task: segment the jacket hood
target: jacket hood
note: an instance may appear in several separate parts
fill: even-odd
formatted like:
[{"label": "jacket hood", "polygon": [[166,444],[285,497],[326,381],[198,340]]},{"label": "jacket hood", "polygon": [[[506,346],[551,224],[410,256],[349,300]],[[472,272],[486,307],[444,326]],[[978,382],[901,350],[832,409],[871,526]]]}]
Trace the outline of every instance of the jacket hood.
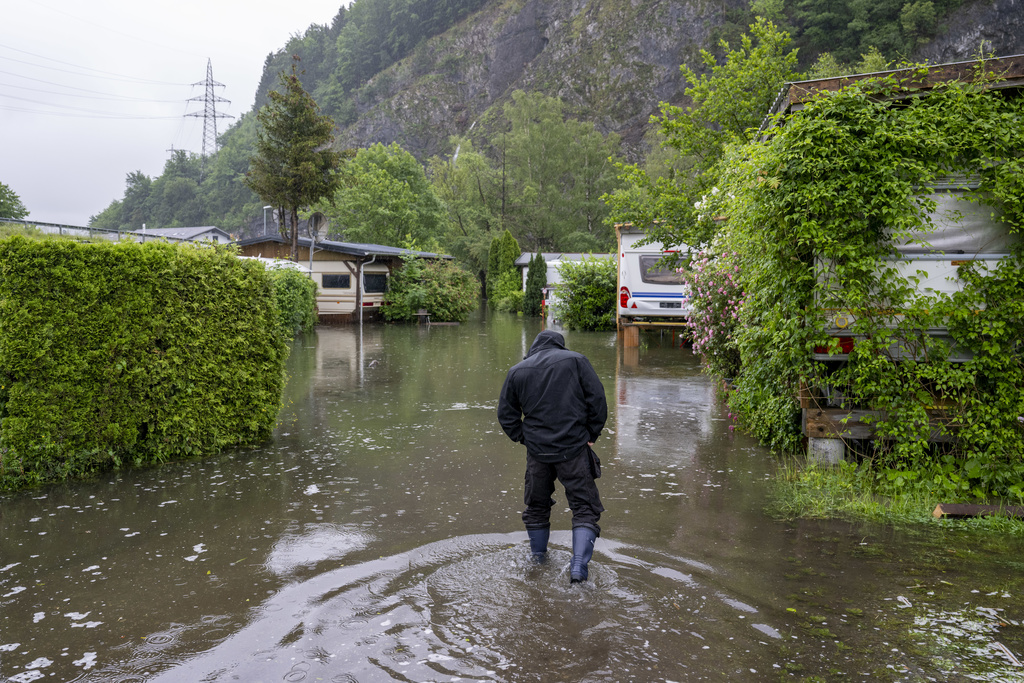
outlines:
[{"label": "jacket hood", "polygon": [[550,349],[558,349],[565,350],[564,336],[557,332],[549,330],[545,330],[538,334],[533,343],[526,357],[530,357],[543,350]]}]

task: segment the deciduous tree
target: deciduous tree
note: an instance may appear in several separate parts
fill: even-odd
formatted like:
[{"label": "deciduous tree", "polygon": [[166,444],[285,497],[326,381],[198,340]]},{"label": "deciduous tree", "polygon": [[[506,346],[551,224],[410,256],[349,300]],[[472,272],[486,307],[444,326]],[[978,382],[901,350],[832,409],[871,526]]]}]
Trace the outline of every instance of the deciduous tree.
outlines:
[{"label": "deciduous tree", "polygon": [[503,109],[510,131],[499,142],[504,179],[502,186],[505,224],[527,249],[541,251],[605,251],[612,247],[613,237],[606,219],[608,210],[600,197],[616,187],[615,167],[609,159],[616,156],[618,138],[615,134],[603,135],[592,124],[566,117],[562,100],[538,92],[528,93],[517,91]]},{"label": "deciduous tree", "polygon": [[424,169],[414,157],[396,143],[387,146],[378,143],[370,147],[359,150],[347,167],[346,180],[333,195],[321,201],[316,207],[331,219],[331,234],[351,241],[401,247],[408,242],[424,244],[436,242],[444,231],[445,215],[444,207],[427,178]]},{"label": "deciduous tree", "polygon": [[434,189],[447,211],[446,230],[441,239],[445,249],[478,276],[482,282],[489,267],[489,250],[495,230],[500,226],[500,177],[485,155],[476,150],[467,138],[452,138],[451,147],[457,151],[449,158],[432,157],[428,167],[428,176]]},{"label": "deciduous tree", "polygon": [[696,246],[710,241],[715,226],[707,221],[699,223],[697,205],[718,181],[718,166],[727,144],[747,142],[753,137],[784,82],[794,80],[798,51],[790,49],[790,36],[765,18],[758,18],[736,49],[724,42],[720,46],[728,54],[722,64],[712,53],[701,50],[702,60],[711,73],[699,75],[683,64],[681,70],[691,86],[685,91],[692,104],[685,108],[662,102],[659,124],[666,146],[675,152],[681,163],[676,165],[681,171],[656,178],[637,165],[620,165],[620,176],[626,187],[608,195],[613,220],[645,226],[652,236],[667,245],[685,244]]},{"label": "deciduous tree", "polygon": [[23,204],[19,196],[8,186],[0,181],[0,218],[4,218],[21,219],[28,215],[28,211]]}]

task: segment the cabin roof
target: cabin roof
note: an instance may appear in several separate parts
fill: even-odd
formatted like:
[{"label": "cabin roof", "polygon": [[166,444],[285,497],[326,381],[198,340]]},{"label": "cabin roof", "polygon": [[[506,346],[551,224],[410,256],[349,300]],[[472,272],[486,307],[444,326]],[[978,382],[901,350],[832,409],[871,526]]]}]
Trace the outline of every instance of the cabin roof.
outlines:
[{"label": "cabin roof", "polygon": [[216,232],[230,239],[230,235],[222,229],[215,226],[197,226],[195,227],[150,228],[132,231],[135,234],[150,236],[154,236],[188,240],[210,232]]},{"label": "cabin roof", "polygon": [[[414,255],[420,258],[450,260],[454,258],[449,255],[418,251],[383,245],[344,242],[328,240],[317,240],[315,249],[361,257],[382,256],[398,258],[404,255]],[[234,243],[240,246],[246,246],[263,243],[290,244],[290,242],[279,235],[262,235],[255,237],[239,240]],[[311,239],[299,237],[298,242],[300,247],[309,248]]]}]

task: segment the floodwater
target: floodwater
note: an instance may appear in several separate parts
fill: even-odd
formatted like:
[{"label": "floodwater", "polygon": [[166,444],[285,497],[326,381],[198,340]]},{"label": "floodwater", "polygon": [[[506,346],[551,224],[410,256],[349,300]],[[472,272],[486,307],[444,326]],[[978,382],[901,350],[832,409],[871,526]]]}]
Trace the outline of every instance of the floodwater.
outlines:
[{"label": "floodwater", "polygon": [[765,514],[774,459],[749,438],[733,431],[719,390],[688,351],[655,334],[642,349],[622,350],[612,334],[566,333],[567,344],[589,356],[605,385],[612,417],[596,447],[605,467],[599,484],[606,509],[588,584],[569,585],[570,516],[558,491],[549,563],[533,565],[520,520],[524,451],[506,439],[495,420],[496,397],[507,368],[523,357],[541,323],[498,315],[457,326],[372,326],[321,329],[293,345],[285,405],[273,440],[260,448],[228,453],[215,458],[105,476],[97,481],[0,496],[0,681],[360,681],[926,681],[1024,681],[1024,548],[1019,541],[962,536],[937,524],[911,531],[836,521],[779,521]]}]

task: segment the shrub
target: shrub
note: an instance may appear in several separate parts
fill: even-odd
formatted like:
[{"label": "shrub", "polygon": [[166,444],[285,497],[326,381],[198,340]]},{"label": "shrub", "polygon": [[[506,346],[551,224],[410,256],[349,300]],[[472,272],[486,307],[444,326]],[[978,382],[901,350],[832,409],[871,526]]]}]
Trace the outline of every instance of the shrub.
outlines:
[{"label": "shrub", "polygon": [[449,260],[427,260],[408,255],[403,257],[404,266],[392,275],[388,291],[385,295],[382,313],[387,321],[414,320],[419,309],[425,309],[436,322],[461,322],[466,320],[471,312],[477,307],[479,286],[475,277]]},{"label": "shrub", "polygon": [[495,305],[495,309],[501,312],[510,313],[519,313],[524,311],[524,305],[525,293],[521,290],[517,290],[511,292],[499,299]]},{"label": "shrub", "polygon": [[290,338],[313,329],[317,322],[317,285],[309,276],[295,269],[294,268],[273,268],[268,271],[272,281],[277,305],[279,329],[283,338]]},{"label": "shrub", "polygon": [[739,281],[740,267],[735,253],[727,252],[717,257],[704,253],[698,254],[689,267],[680,269],[690,289],[693,309],[688,321],[693,340],[693,350],[701,356],[704,369],[711,374],[731,378],[738,374],[740,367],[740,358],[735,336],[743,294]]},{"label": "shrub", "polygon": [[60,239],[83,242],[89,241],[89,237],[76,235],[47,233],[35,226],[17,223],[0,223],[0,239],[4,239],[18,235],[28,238],[41,240],[50,239]]},{"label": "shrub", "polygon": [[558,289],[558,297],[555,304],[556,314],[568,329],[596,331],[615,330],[616,288],[616,268],[614,258],[586,258],[580,261],[563,261],[559,266],[559,271],[562,281]]},{"label": "shrub", "polygon": [[518,269],[514,268],[504,271],[497,280],[494,289],[493,297],[490,302],[492,309],[507,312],[517,312],[522,311],[523,303],[523,292],[521,276]]},{"label": "shrub", "polygon": [[127,464],[140,465],[212,453],[229,446],[254,444],[270,436],[280,404],[287,348],[278,332],[277,308],[270,278],[258,263],[237,259],[228,248],[161,243],[80,244],[62,240],[38,241],[15,237],[0,243],[0,489],[10,489],[78,477]]}]

